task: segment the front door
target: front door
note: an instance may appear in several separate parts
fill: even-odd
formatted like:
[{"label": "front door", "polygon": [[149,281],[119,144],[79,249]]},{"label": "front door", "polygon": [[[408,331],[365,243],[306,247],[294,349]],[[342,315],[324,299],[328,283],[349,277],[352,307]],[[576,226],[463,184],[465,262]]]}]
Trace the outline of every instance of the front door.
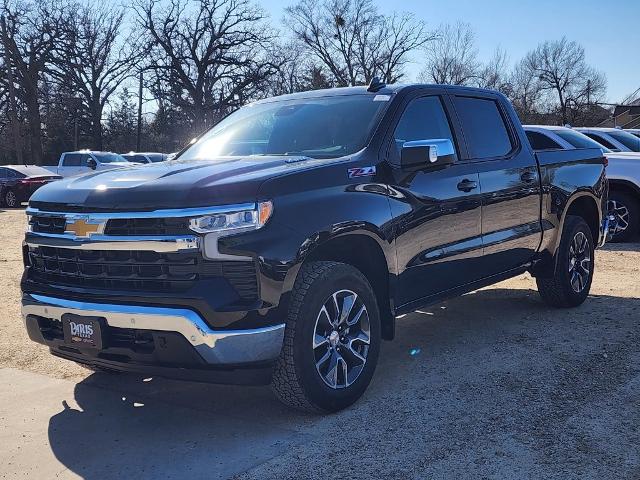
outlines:
[{"label": "front door", "polygon": [[[399,275],[395,298],[397,307],[414,302],[478,279],[482,274],[478,267],[482,254],[481,227],[481,208],[479,178],[476,166],[456,161],[452,164],[435,169],[426,162],[424,168],[408,172],[399,166],[400,152],[403,144],[408,141],[447,139],[458,145],[445,106],[445,99],[437,95],[415,97],[406,105],[395,128],[388,161],[393,165],[391,187],[396,190],[391,203],[395,226],[398,269]],[[458,150],[455,156],[460,157]]]}]

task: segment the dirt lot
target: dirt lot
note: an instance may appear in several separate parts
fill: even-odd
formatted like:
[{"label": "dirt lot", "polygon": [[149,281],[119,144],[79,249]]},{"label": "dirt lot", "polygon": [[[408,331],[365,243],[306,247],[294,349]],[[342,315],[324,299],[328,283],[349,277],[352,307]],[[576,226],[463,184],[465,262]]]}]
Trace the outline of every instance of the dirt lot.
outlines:
[{"label": "dirt lot", "polygon": [[[221,415],[216,419],[236,418],[234,437],[248,440],[238,448],[235,457],[251,454],[252,442],[266,439],[269,432],[285,432],[269,445],[286,445],[268,458],[233,471],[239,479],[289,478],[573,478],[640,479],[640,244],[611,245],[596,253],[596,274],[590,298],[583,306],[572,310],[552,310],[541,304],[531,278],[524,276],[400,318],[397,340],[383,344],[379,367],[367,395],[350,410],[326,417],[312,417],[294,413],[280,406],[265,388],[239,388],[154,380],[153,388],[134,379],[89,373],[83,369],[50,356],[45,349],[28,341],[19,316],[20,241],[25,222],[23,211],[0,212],[2,314],[0,318],[0,365],[74,381],[79,408],[102,415],[109,397],[88,401],[82,394],[84,384],[111,392],[129,392],[169,412],[163,425],[179,435],[187,427],[184,415],[172,422],[170,412],[178,408]],[[212,423],[211,434],[192,439],[194,452],[207,451],[207,456],[181,457],[177,464],[188,469],[208,461],[217,464],[233,460],[216,456],[211,441],[222,432]],[[129,443],[128,435],[144,436],[152,421],[140,421],[126,430],[105,433],[108,442],[111,434],[120,447]],[[81,461],[56,453],[56,438],[48,435],[56,457],[70,471],[83,475]],[[130,460],[146,465],[160,463],[167,453],[161,449],[149,453],[150,458]],[[119,460],[105,448],[103,465],[112,465]],[[155,478],[166,476],[155,470]],[[143,479],[145,470],[136,470]]]}]

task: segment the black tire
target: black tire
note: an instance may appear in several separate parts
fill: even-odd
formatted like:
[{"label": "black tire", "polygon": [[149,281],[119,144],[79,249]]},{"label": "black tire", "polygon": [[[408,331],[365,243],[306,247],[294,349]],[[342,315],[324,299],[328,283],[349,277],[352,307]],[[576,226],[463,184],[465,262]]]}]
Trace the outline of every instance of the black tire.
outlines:
[{"label": "black tire", "polygon": [[[562,236],[557,253],[555,272],[553,278],[536,278],[537,287],[540,295],[544,302],[553,307],[564,308],[575,307],[583,303],[589,294],[594,272],[594,242],[590,228],[582,217],[574,216],[566,216]],[[582,237],[587,241],[584,252],[588,256],[589,260],[586,264],[580,254],[575,254],[579,249],[575,248],[576,240],[580,246]],[[588,274],[579,265],[589,265]],[[575,289],[576,284],[579,290]]]},{"label": "black tire", "polygon": [[612,233],[611,242],[621,243],[630,241],[638,233],[640,226],[640,208],[637,199],[631,194],[614,190],[609,193],[609,209],[616,217],[616,225]]},{"label": "black tire", "polygon": [[[304,264],[298,275],[292,292],[286,324],[283,348],[274,370],[272,388],[277,397],[287,405],[306,412],[334,412],[346,408],[360,398],[370,383],[377,363],[381,339],[380,318],[376,298],[367,279],[354,267],[341,263],[325,261]],[[353,350],[344,346],[342,338],[331,337],[338,329],[352,321],[358,320],[358,327],[353,330],[366,330],[364,320],[366,313],[369,327],[369,346],[362,344],[354,348],[366,348],[366,353],[360,352],[366,359],[363,366],[355,367],[351,374],[358,371],[352,383],[348,383],[349,372],[348,359],[354,360]],[[323,306],[337,298],[335,305],[339,304],[339,295],[345,295],[349,291],[351,307],[346,323],[341,327],[329,326],[333,330],[319,346],[313,347],[317,332],[320,327]],[[335,365],[335,387],[328,384],[330,375],[323,376],[320,371],[325,364],[321,362],[325,355],[332,355],[328,360],[330,367],[335,355],[341,359]],[[336,308],[336,320],[348,302],[343,298],[342,309]],[[345,338],[356,336],[347,326]],[[362,306],[366,308],[365,313],[356,319],[358,312],[362,311]],[[325,318],[331,322],[330,315]]]},{"label": "black tire", "polygon": [[2,195],[2,198],[5,206],[9,208],[16,208],[20,205],[20,201],[19,203],[17,197],[15,194],[11,189],[7,189]]}]

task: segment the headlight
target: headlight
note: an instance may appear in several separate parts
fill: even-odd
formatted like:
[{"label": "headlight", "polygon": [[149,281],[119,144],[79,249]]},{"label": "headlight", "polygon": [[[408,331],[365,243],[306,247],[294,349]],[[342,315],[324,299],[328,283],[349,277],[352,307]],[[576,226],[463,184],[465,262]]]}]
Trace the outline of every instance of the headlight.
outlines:
[{"label": "headlight", "polygon": [[273,211],[273,207],[270,201],[258,203],[254,209],[216,213],[190,219],[190,229],[198,233],[229,232],[248,230],[261,228],[269,219]]}]

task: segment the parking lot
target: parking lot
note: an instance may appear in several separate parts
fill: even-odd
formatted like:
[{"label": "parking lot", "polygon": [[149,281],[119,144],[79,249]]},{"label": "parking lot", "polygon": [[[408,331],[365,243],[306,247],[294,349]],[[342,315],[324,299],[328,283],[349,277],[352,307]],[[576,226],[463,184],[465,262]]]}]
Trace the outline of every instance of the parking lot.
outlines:
[{"label": "parking lot", "polygon": [[398,320],[397,340],[384,343],[372,385],[358,404],[340,413],[323,417],[297,414],[278,403],[268,388],[220,386],[95,373],[50,356],[45,348],[28,340],[19,315],[19,281],[22,270],[20,245],[25,219],[23,210],[0,211],[2,313],[0,320],[0,431],[2,478],[120,478],[134,475],[139,478],[360,478],[640,478],[640,331],[637,326],[640,313],[640,243],[608,246],[596,254],[596,275],[589,300],[576,310],[551,310],[539,300],[532,279],[525,275],[406,316]]}]

